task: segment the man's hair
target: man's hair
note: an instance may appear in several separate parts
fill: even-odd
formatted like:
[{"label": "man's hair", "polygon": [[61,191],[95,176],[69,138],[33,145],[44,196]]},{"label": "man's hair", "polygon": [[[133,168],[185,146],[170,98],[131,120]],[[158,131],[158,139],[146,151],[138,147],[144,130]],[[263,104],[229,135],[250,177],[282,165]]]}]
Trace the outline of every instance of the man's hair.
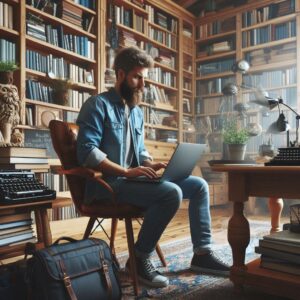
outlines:
[{"label": "man's hair", "polygon": [[136,67],[139,67],[150,68],[154,66],[154,62],[151,56],[150,56],[143,51],[136,47],[129,47],[123,49],[119,51],[115,58],[114,63],[114,69],[117,77],[118,71],[120,69],[121,69],[127,74]]}]

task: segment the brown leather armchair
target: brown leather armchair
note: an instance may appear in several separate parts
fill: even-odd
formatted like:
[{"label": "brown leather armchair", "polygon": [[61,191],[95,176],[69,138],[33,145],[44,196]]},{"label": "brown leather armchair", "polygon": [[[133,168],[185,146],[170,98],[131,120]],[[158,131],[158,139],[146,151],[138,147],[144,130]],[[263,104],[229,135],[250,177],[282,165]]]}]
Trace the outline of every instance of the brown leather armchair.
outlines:
[{"label": "brown leather armchair", "polygon": [[[95,221],[99,218],[103,219],[110,218],[112,219],[110,242],[110,246],[113,254],[115,255],[114,242],[116,234],[118,219],[125,219],[126,232],[130,261],[130,268],[135,294],[138,295],[138,284],[135,259],[134,254],[134,238],[132,224],[132,219],[143,218],[143,209],[129,204],[121,204],[116,202],[116,197],[112,189],[102,178],[102,174],[94,170],[79,166],[76,155],[76,143],[78,131],[78,127],[76,124],[64,122],[57,120],[52,120],[49,125],[53,146],[61,162],[62,168],[57,172],[66,176],[72,199],[78,212],[83,216],[90,216],[83,238],[87,238],[91,234]],[[85,205],[83,201],[84,197],[85,185],[86,179],[94,180],[111,192],[113,200],[108,203],[97,203],[89,205]],[[156,250],[159,257],[163,265],[166,266],[166,262],[158,244]]]}]

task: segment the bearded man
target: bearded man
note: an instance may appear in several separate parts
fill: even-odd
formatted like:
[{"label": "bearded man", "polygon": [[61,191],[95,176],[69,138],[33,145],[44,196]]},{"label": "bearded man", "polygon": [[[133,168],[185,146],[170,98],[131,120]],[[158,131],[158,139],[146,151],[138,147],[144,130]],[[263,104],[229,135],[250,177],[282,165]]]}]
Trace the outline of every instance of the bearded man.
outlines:
[{"label": "bearded man", "polygon": [[[158,272],[152,263],[150,257],[164,230],[175,214],[179,207],[183,197],[189,199],[189,217],[194,254],[191,264],[191,269],[197,272],[204,272],[227,276],[229,268],[216,258],[210,248],[211,240],[209,200],[208,186],[204,179],[192,176],[173,182],[166,181],[154,184],[139,182],[127,181],[126,177],[146,176],[150,178],[157,177],[156,171],[166,167],[166,163],[154,162],[144,146],[144,125],[143,112],[137,105],[141,100],[147,72],[154,64],[152,58],[136,47],[129,47],[121,50],[115,58],[114,67],[117,81],[113,89],[88,99],[82,107],[77,120],[79,128],[77,143],[77,157],[80,164],[102,172],[105,180],[109,183],[117,196],[117,203],[127,203],[142,207],[145,211],[144,219],[135,246],[136,263],[139,280],[145,284],[154,287],[166,287],[169,282],[167,277]],[[86,186],[85,198],[86,204],[104,201],[108,201],[110,196],[109,192],[94,181],[89,181]]]}]

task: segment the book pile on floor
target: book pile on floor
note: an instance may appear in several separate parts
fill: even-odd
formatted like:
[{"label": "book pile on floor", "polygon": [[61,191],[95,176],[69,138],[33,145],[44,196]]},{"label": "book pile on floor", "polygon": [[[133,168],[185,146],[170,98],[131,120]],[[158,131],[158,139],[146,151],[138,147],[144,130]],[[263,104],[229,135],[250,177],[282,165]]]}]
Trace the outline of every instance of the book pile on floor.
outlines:
[{"label": "book pile on floor", "polygon": [[263,237],[263,239],[259,240],[259,246],[255,248],[255,252],[261,254],[261,267],[264,268],[297,275],[300,275],[300,234],[292,232],[288,230],[277,232]]},{"label": "book pile on floor", "polygon": [[17,147],[0,147],[0,169],[10,169],[8,170],[26,169],[31,170],[35,172],[49,172],[49,167],[48,158],[46,154],[46,148]]},{"label": "book pile on floor", "polygon": [[29,211],[25,213],[13,214],[6,214],[0,216],[0,246],[11,246],[23,243],[32,242],[36,242],[36,237],[34,236],[34,232],[32,226],[32,219]]}]

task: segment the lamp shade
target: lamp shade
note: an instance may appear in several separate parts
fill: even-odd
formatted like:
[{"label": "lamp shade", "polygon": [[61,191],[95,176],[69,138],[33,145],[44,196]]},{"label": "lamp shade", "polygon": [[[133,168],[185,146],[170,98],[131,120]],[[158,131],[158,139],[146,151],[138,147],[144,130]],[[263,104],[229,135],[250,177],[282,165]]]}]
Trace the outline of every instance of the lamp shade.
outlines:
[{"label": "lamp shade", "polygon": [[237,95],[238,91],[238,86],[233,83],[228,83],[223,87],[222,91],[223,95],[228,96],[230,96]]},{"label": "lamp shade", "polygon": [[235,63],[234,63],[232,67],[232,71],[235,73],[243,73],[243,74],[247,72],[248,71],[250,67],[249,63],[245,60],[240,60]]},{"label": "lamp shade", "polygon": [[290,130],[290,126],[287,120],[286,119],[285,115],[282,113],[281,112],[277,120],[278,121],[273,122],[269,127],[267,131],[267,133],[276,134]]}]

